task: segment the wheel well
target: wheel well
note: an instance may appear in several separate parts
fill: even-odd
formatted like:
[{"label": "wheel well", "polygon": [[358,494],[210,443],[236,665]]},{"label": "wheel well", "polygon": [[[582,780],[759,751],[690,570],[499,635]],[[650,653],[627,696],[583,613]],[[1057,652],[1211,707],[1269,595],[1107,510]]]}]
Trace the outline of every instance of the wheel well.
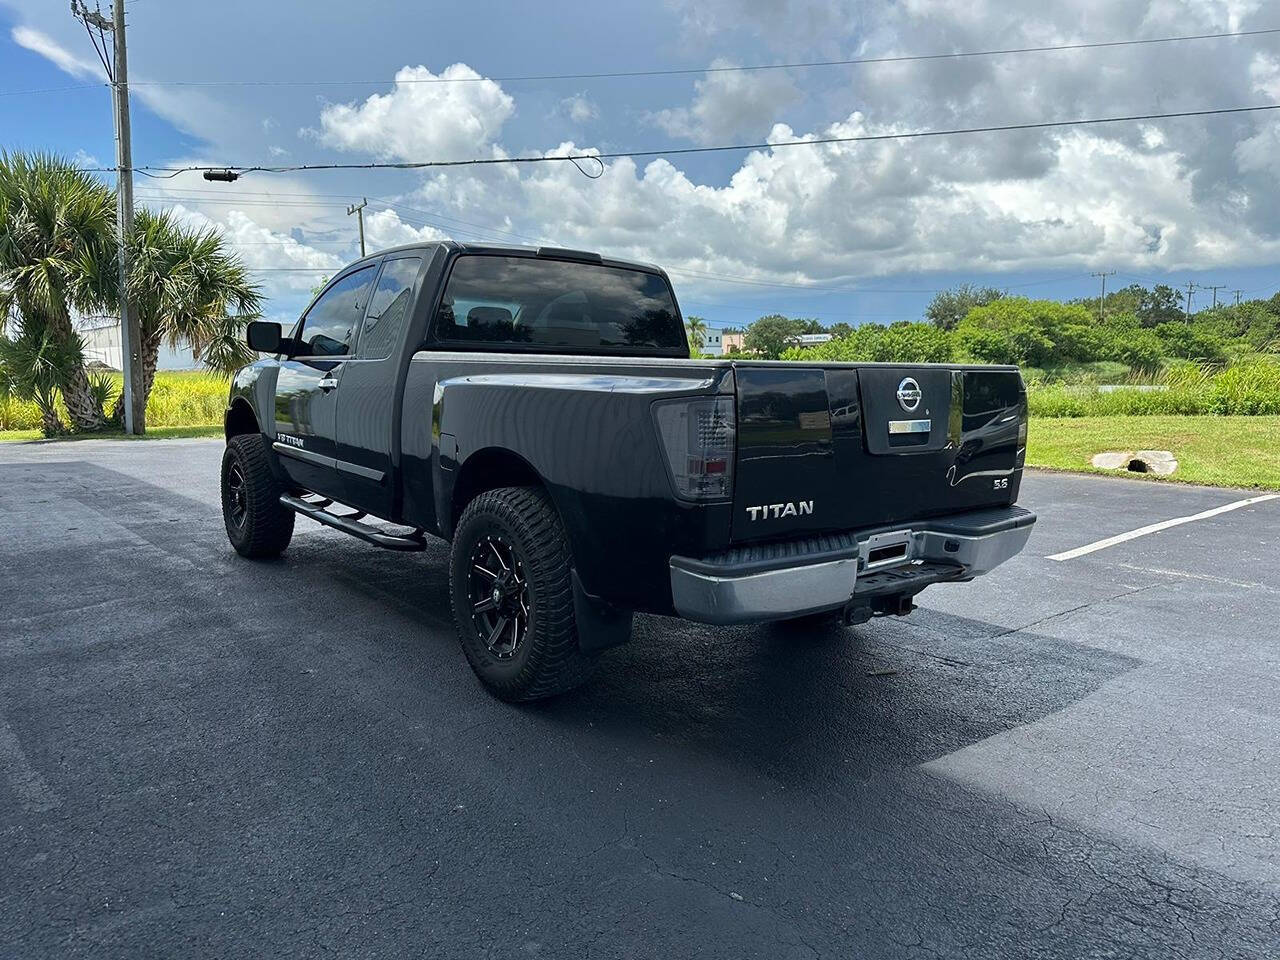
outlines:
[{"label": "wheel well", "polygon": [[249,404],[242,399],[237,398],[230,406],[225,416],[224,427],[226,440],[238,435],[259,433],[260,429],[257,419]]},{"label": "wheel well", "polygon": [[461,467],[454,485],[451,502],[451,527],[456,525],[458,519],[468,503],[481,493],[496,488],[514,486],[534,486],[546,489],[541,478],[531,465],[517,454],[505,449],[491,448],[473,453]]}]

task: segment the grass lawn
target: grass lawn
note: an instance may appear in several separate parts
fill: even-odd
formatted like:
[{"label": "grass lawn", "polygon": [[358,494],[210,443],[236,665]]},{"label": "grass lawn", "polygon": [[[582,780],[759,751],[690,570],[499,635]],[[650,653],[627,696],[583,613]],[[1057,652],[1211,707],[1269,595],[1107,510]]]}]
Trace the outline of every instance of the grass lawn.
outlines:
[{"label": "grass lawn", "polygon": [[[1170,480],[1209,485],[1251,487],[1280,490],[1280,416],[1205,416],[1121,416],[1065,418],[1032,418],[1029,430],[1027,466],[1092,473],[1116,473],[1093,469],[1088,462],[1094,454],[1107,450],[1170,449],[1180,464],[1171,479],[1139,474],[1123,474],[1129,477]],[[220,437],[223,429],[220,423],[194,426],[165,426],[150,428],[144,438],[134,438],[115,433],[89,435],[67,439],[147,439]],[[40,440],[39,430],[0,431],[0,442]]]},{"label": "grass lawn", "polygon": [[[1159,449],[1171,451],[1180,464],[1169,480],[1209,485],[1280,489],[1280,416],[1205,416],[1126,416],[1063,418],[1033,418],[1030,424],[1026,462],[1028,466],[1096,473],[1116,473],[1092,468],[1088,462],[1094,454],[1109,450]],[[1125,476],[1157,479],[1149,475],[1127,474]]]},{"label": "grass lawn", "polygon": [[[142,437],[127,436],[121,433],[112,432],[80,435],[62,438],[55,442],[100,439],[129,440],[218,437],[223,436],[223,425],[218,423],[203,425],[149,427],[146,434]],[[0,443],[7,442],[41,440],[40,430],[10,430],[0,432]]]}]

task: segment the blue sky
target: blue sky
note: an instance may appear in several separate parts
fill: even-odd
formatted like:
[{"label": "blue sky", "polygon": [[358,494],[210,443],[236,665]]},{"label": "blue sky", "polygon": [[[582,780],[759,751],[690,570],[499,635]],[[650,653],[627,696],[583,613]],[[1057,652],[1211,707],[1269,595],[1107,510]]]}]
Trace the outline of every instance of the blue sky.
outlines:
[{"label": "blue sky", "polygon": [[[1069,0],[1027,17],[1025,5],[967,0],[915,0],[911,3],[729,0],[560,4],[226,3],[214,5],[128,2],[135,163],[255,163],[443,159],[554,152],[678,147],[1280,102],[1280,36],[970,60],[617,79],[494,82],[477,78],[735,65],[1165,36],[1280,26],[1262,2]],[[967,281],[1062,299],[1096,292],[1095,270],[1115,270],[1107,284],[1196,281],[1268,296],[1280,288],[1280,125],[1272,114],[1076,130],[614,161],[600,181],[589,181],[564,164],[437,173],[352,171],[248,176],[235,184],[210,184],[194,175],[136,185],[142,202],[178,206],[194,222],[216,225],[260,276],[274,316],[295,316],[316,279],[358,254],[355,224],[344,206],[367,195],[367,229],[375,246],[448,235],[463,239],[535,239],[659,262],[671,270],[684,310],[724,327],[773,312],[853,323],[918,319],[933,290]],[[87,36],[63,3],[0,1],[0,146],[50,150],[110,166],[114,155],[109,98],[103,86],[32,95],[18,91],[93,83],[101,74]],[[253,81],[245,84],[177,85],[172,81]]]}]

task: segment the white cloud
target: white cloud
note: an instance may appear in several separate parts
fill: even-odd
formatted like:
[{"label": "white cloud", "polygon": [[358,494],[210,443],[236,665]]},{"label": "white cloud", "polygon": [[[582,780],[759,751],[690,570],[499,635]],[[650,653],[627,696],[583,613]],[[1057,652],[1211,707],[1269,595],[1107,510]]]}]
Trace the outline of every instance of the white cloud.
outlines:
[{"label": "white cloud", "polygon": [[82,149],[77,149],[72,157],[72,161],[77,167],[86,168],[98,168],[103,166],[102,162],[94,155],[88,153]]},{"label": "white cloud", "polygon": [[447,238],[447,234],[431,226],[416,227],[402,221],[395,211],[389,208],[366,213],[364,219],[367,248],[372,251],[412,243],[436,241]]},{"label": "white cloud", "polygon": [[310,291],[320,279],[344,265],[350,258],[316,248],[298,240],[284,232],[263,225],[244,211],[235,209],[212,213],[193,208],[191,201],[177,201],[170,208],[174,215],[190,226],[203,229],[212,228],[220,233],[228,249],[237,254],[249,269],[253,279],[260,284],[269,304],[273,301],[296,302],[299,295]]},{"label": "white cloud", "polygon": [[491,146],[514,111],[514,100],[495,82],[483,78],[465,64],[455,64],[444,69],[438,76],[423,66],[402,68],[395,76],[395,86],[389,94],[374,94],[359,104],[335,104],[324,106],[320,116],[320,141],[342,150],[363,152],[380,158],[452,160],[474,157]]},{"label": "white cloud", "polygon": [[740,31],[759,34],[773,49],[795,49],[813,46],[834,51],[846,35],[853,32],[880,4],[866,0],[667,0],[667,4],[680,15],[686,42],[696,46],[709,39],[722,39],[724,35]]},{"label": "white cloud", "polygon": [[[236,112],[210,94],[188,88],[169,88],[146,84],[141,76],[134,72],[131,76],[131,93],[180,130],[218,139],[241,126]],[[45,33],[29,26],[17,26],[12,29],[11,36],[15,43],[44,57],[66,73],[78,78],[106,81],[102,65],[98,62],[73,53]]]},{"label": "white cloud", "polygon": [[599,118],[599,108],[595,103],[583,94],[579,94],[574,96],[565,98],[560,101],[560,106],[564,113],[575,123],[583,124]]},{"label": "white cloud", "polygon": [[80,78],[105,80],[102,64],[78,56],[67,50],[50,37],[38,30],[25,26],[15,26],[10,33],[15,44],[43,56],[65,72]]},{"label": "white cloud", "polygon": [[[709,72],[695,83],[695,96],[691,106],[661,110],[651,114],[649,120],[670,134],[707,145],[742,134],[762,134],[778,121],[781,109],[799,100],[799,93],[786,72],[769,70],[756,72]],[[713,69],[734,66],[729,61],[718,59],[712,62]]]},{"label": "white cloud", "polygon": [[[893,141],[784,148],[750,153],[724,187],[699,183],[664,158],[639,167],[631,158],[610,162],[600,180],[587,180],[567,165],[541,165],[519,171],[439,172],[422,189],[423,202],[451,206],[458,216],[482,222],[497,210],[520,211],[514,231],[549,234],[554,243],[658,262],[674,268],[785,282],[828,282],[905,273],[958,270],[1090,269],[1099,264],[1147,270],[1269,263],[1280,257],[1280,239],[1243,229],[1235,215],[1199,201],[1194,176],[1174,146],[1154,150],[1078,129],[1034,140],[1033,147],[1048,157],[1025,176],[1008,144],[991,155],[960,138],[950,141]],[[805,138],[888,132],[856,113]],[[778,124],[769,135],[771,141],[796,139],[792,129]],[[708,281],[678,276],[682,287],[705,287]]]}]

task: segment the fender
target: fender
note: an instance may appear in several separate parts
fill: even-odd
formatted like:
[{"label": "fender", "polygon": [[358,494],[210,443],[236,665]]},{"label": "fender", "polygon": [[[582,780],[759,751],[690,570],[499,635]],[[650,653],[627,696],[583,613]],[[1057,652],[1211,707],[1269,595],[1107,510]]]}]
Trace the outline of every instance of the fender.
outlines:
[{"label": "fender", "polygon": [[[512,369],[473,373],[446,361],[434,386],[431,416],[431,486],[437,528],[442,536],[450,537],[455,526],[454,503],[458,480],[474,457],[502,455],[527,466],[527,474],[516,470],[514,483],[540,482],[557,508],[566,530],[577,575],[586,594],[620,599],[637,608],[668,612],[670,593],[664,558],[684,543],[705,542],[708,524],[727,524],[729,507],[692,509],[674,498],[651,415],[652,402],[664,397],[732,390],[732,371],[711,375],[707,367],[657,373],[584,371]],[[474,358],[492,371],[494,362],[481,355]],[[431,353],[418,354],[420,362],[431,363]]]}]

